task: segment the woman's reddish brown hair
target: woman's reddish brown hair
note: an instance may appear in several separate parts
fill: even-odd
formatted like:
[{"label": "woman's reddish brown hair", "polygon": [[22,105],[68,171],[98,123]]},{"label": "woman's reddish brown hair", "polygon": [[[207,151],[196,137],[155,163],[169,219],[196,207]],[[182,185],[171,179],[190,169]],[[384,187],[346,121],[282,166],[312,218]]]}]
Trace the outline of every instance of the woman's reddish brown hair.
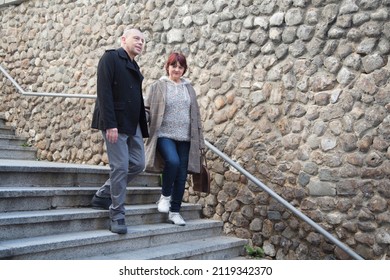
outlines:
[{"label": "woman's reddish brown hair", "polygon": [[174,52],[170,54],[165,65],[165,67],[167,75],[169,75],[168,68],[171,65],[176,66],[177,62],[178,63],[184,68],[183,76],[186,73],[187,69],[187,64],[185,56],[183,54],[176,52]]}]

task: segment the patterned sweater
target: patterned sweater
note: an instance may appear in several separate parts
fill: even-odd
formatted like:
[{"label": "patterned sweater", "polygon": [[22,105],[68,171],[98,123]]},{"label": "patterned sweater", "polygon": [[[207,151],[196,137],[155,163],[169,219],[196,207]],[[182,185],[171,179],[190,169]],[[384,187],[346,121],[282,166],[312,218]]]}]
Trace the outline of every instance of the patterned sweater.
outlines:
[{"label": "patterned sweater", "polygon": [[172,139],[178,141],[190,141],[190,109],[191,101],[185,84],[189,82],[182,78],[180,84],[176,84],[167,77],[163,77],[159,79],[167,83],[167,89],[165,110],[161,126],[158,132],[158,137],[164,137]]}]

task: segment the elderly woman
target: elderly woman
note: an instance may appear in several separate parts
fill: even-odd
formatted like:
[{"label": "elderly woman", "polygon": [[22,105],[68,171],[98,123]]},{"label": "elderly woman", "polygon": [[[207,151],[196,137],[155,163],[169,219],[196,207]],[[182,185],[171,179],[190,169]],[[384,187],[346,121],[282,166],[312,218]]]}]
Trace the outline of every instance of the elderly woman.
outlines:
[{"label": "elderly woman", "polygon": [[148,88],[145,101],[145,106],[149,121],[150,135],[146,143],[146,170],[150,172],[162,172],[162,193],[160,198],[157,203],[157,208],[159,212],[168,213],[168,220],[172,223],[178,225],[185,225],[185,221],[179,213],[185,189],[185,185],[188,173],[200,173],[200,160],[201,150],[205,148],[199,109],[194,88],[189,81],[182,77],[185,73],[187,69],[187,64],[185,56],[179,53],[175,52],[170,54],[166,63],[165,68],[167,75],[162,77]]}]

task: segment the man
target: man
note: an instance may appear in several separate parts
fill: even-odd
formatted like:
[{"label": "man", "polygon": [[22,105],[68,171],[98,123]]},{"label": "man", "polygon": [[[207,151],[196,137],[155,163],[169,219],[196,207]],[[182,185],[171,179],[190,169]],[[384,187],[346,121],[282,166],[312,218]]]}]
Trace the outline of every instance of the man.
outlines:
[{"label": "man", "polygon": [[145,159],[143,138],[148,137],[148,131],[142,92],[142,85],[143,77],[134,58],[142,52],[145,42],[144,35],[137,29],[125,30],[121,38],[121,47],[117,49],[107,50],[100,59],[97,71],[97,97],[92,122],[92,128],[101,130],[106,145],[110,168],[110,177],[94,196],[91,203],[93,208],[110,209],[110,230],[115,233],[122,234],[128,233],[125,221],[125,207],[126,189],[128,182],[145,169]]}]

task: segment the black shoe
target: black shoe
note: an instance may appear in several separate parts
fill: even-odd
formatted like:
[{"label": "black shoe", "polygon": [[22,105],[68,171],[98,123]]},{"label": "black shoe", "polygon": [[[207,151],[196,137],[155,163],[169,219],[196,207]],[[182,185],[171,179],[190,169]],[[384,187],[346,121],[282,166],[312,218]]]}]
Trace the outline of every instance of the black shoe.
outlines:
[{"label": "black shoe", "polygon": [[114,233],[122,234],[126,234],[127,232],[127,227],[124,219],[121,219],[117,220],[111,220],[110,227],[110,231]]},{"label": "black shoe", "polygon": [[102,209],[109,210],[109,208],[112,203],[112,201],[110,197],[104,198],[105,197],[100,197],[95,194],[93,198],[92,199],[91,204],[92,208],[97,209]]}]

